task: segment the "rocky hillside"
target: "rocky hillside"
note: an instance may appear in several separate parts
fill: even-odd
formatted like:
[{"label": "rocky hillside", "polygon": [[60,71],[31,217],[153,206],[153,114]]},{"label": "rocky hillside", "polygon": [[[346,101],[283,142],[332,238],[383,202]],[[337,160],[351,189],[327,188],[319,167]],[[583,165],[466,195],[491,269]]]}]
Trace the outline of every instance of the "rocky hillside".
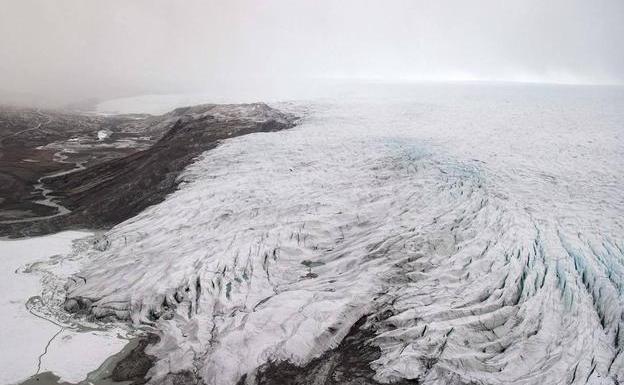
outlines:
[{"label": "rocky hillside", "polygon": [[[148,138],[160,137],[155,143],[147,148],[101,162],[94,162],[83,170],[45,179],[45,187],[53,191],[55,201],[70,211],[65,215],[51,215],[38,220],[20,221],[0,223],[0,234],[18,236],[42,234],[67,228],[107,228],[133,216],[148,206],[162,201],[167,194],[175,190],[179,173],[201,153],[218,145],[221,140],[251,133],[282,130],[294,126],[295,117],[281,112],[263,103],[239,105],[217,105],[211,104],[180,108],[158,117],[135,117],[134,126],[142,125],[144,136]],[[91,131],[100,132],[95,127]]]}]

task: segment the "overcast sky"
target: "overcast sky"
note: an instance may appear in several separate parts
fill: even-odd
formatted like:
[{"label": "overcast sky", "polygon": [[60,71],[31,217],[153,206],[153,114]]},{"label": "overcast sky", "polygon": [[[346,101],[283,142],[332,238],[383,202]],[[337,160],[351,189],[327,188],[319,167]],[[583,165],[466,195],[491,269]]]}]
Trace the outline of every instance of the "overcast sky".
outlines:
[{"label": "overcast sky", "polygon": [[229,87],[246,82],[297,84],[319,78],[349,78],[400,81],[438,80],[495,80],[576,83],[624,83],[624,0],[433,0],[429,1],[409,0],[358,1],[352,0],[238,0],[234,1],[164,0],[0,0],[0,100],[21,95],[62,101],[93,97],[103,98],[146,93],[202,92],[209,88]]}]

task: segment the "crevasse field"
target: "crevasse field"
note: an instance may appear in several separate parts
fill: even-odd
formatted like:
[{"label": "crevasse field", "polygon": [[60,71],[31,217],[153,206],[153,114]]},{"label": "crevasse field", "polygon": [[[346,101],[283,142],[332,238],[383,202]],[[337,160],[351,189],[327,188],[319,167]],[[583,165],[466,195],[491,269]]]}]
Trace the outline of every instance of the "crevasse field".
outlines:
[{"label": "crevasse field", "polygon": [[162,341],[148,351],[159,359],[150,373],[154,381],[173,369],[195,371],[207,384],[234,384],[246,373],[248,382],[266,361],[285,360],[301,365],[337,346],[355,322],[369,315],[364,327],[374,331],[369,342],[380,349],[379,359],[369,363],[378,382],[391,382],[402,378],[422,380],[424,384],[613,384],[624,381],[624,172],[624,92],[623,88],[521,85],[366,86],[330,99],[274,104],[303,118],[292,130],[235,137],[203,155],[186,170],[179,191],[101,236],[93,249],[76,251],[84,267],[68,284],[68,297],[91,300],[97,316],[113,315],[139,326],[152,325],[162,333]]}]

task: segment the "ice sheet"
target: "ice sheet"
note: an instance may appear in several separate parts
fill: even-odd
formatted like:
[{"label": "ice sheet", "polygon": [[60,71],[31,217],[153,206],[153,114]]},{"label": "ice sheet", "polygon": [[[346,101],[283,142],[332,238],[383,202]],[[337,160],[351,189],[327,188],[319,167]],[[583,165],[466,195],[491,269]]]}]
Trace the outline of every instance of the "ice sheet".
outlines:
[{"label": "ice sheet", "polygon": [[382,356],[371,364],[379,381],[386,382],[401,378],[418,379],[427,384],[466,383],[507,384],[613,383],[624,380],[623,326],[624,215],[624,95],[623,88],[500,86],[396,87],[334,99],[286,106],[306,115],[301,125],[291,130],[268,134],[255,134],[229,140],[188,167],[179,192],[106,233],[95,247],[82,255],[90,261],[71,282],[70,297],[87,301],[94,316],[115,316],[138,325],[153,325],[162,332],[162,341],[149,352],[160,358],[151,373],[156,381],[172,369],[196,372],[207,384],[232,384],[270,360],[288,360],[301,365],[338,344],[351,325],[363,315],[373,314],[384,321],[368,324],[377,336],[370,342],[379,347]]}]

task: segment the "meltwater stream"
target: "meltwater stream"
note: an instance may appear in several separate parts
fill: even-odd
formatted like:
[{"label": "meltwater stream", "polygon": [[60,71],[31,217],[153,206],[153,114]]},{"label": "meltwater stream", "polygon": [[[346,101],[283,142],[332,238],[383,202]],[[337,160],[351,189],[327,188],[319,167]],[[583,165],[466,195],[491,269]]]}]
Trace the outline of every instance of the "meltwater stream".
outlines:
[{"label": "meltwater stream", "polygon": [[152,325],[161,335],[161,341],[149,351],[159,359],[149,373],[156,384],[171,373],[186,373],[208,384],[253,383],[268,361],[287,361],[304,367],[310,360],[339,345],[353,324],[362,319],[370,337],[366,342],[379,352],[370,365],[372,380],[383,383],[412,379],[428,384],[614,384],[624,381],[624,296],[624,90],[611,88],[490,85],[486,86],[406,86],[367,90],[339,98],[283,105],[304,116],[300,125],[288,131],[250,135],[229,140],[200,158],[186,170],[182,186],[164,202],[113,228],[85,255],[85,268],[69,282],[68,295],[71,306],[82,306],[98,317],[112,316],[138,325]]}]

